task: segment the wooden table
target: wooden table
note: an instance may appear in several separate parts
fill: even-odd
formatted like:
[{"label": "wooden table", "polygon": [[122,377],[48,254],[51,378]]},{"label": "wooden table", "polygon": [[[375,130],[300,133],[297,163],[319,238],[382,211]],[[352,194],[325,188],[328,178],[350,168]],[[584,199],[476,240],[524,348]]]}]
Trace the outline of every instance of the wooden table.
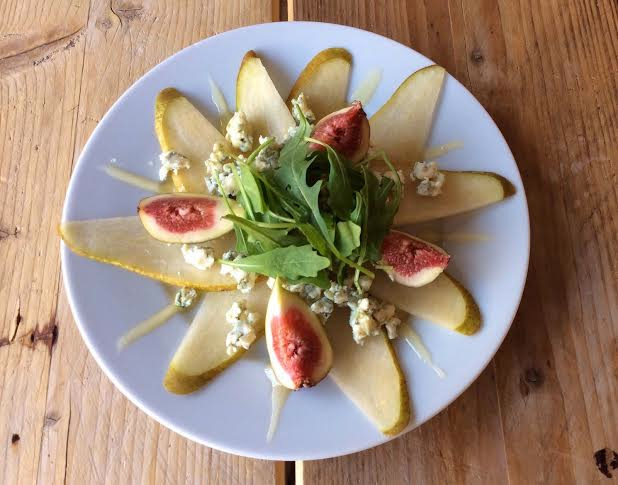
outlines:
[{"label": "wooden table", "polygon": [[[420,0],[358,1],[178,0],[0,0],[0,484],[63,483],[91,484],[163,483],[266,484],[280,482],[312,484],[441,484],[448,483],[525,484],[613,483],[596,468],[595,451],[618,448],[618,3],[614,0]],[[100,118],[123,91],[148,69],[183,47],[218,32],[248,24],[286,19],[338,22],[377,32],[409,45],[444,66],[484,104],[504,133],[522,172],[530,206],[532,226],[532,254],[528,281],[517,319],[492,364],[468,390],[444,412],[415,431],[375,449],[342,458],[290,465],[241,458],[199,446],[165,429],[129,403],[104,376],[88,352],[72,320],[60,277],[59,240],[55,231],[74,161]]]}]

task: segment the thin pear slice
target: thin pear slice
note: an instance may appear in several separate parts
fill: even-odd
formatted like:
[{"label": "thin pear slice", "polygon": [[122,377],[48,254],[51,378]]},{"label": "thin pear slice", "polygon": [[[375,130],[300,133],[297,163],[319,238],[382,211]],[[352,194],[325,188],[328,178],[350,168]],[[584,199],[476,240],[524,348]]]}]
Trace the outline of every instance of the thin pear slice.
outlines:
[{"label": "thin pear slice", "polygon": [[399,226],[441,218],[473,210],[502,200],[514,194],[516,189],[507,179],[496,173],[467,171],[468,172],[443,171],[446,177],[441,194],[435,197],[419,195],[416,190],[419,181],[410,181],[406,184],[403,197],[400,204],[399,210],[394,219],[394,225]]},{"label": "thin pear slice", "polygon": [[308,103],[318,121],[325,116],[342,108],[346,105],[346,95],[348,87],[352,58],[351,54],[344,48],[329,48],[320,52],[312,58],[303,70],[296,81],[287,99],[288,109],[292,109],[292,100],[302,93],[307,97]]},{"label": "thin pear slice", "polygon": [[189,329],[172,359],[164,379],[164,386],[168,391],[178,394],[185,394],[193,392],[203,386],[230,365],[244,355],[246,351],[241,348],[231,356],[226,353],[226,337],[231,327],[226,321],[225,315],[234,302],[241,299],[246,301],[247,309],[251,312],[256,312],[260,314],[260,319],[254,324],[257,335],[261,337],[264,332],[264,323],[270,290],[264,280],[257,283],[251,292],[244,294],[238,290],[205,294],[204,299]]},{"label": "thin pear slice", "polygon": [[385,150],[393,162],[401,166],[411,162],[421,160],[431,129],[436,108],[446,73],[442,66],[432,65],[415,72],[404,81],[389,99],[370,119],[372,147]]},{"label": "thin pear slice", "polygon": [[[148,234],[138,217],[113,218],[64,222],[60,226],[60,235],[67,246],[75,253],[100,262],[111,264],[148,277],[176,286],[191,287],[207,291],[219,291],[235,289],[236,284],[232,277],[220,275],[220,265],[216,263],[206,270],[200,270],[185,262],[179,246],[158,241]],[[235,243],[235,236],[230,233],[207,243],[219,255],[233,247]]]},{"label": "thin pear slice", "polygon": [[236,110],[244,112],[253,131],[253,135],[257,140],[258,135],[275,137],[277,141],[281,143],[287,135],[288,128],[295,125],[295,121],[285,103],[278,92],[261,60],[254,51],[250,51],[245,54],[238,72],[236,87]]},{"label": "thin pear slice", "polygon": [[383,272],[378,272],[370,291],[373,296],[391,303],[405,312],[441,325],[451,330],[467,335],[471,335],[478,331],[481,325],[481,317],[479,308],[471,294],[454,278],[444,272],[431,283],[421,287],[407,287],[391,281]]},{"label": "thin pear slice", "polygon": [[356,344],[352,336],[352,332],[348,323],[349,313],[346,309],[337,308],[326,324],[326,330],[333,349],[334,361],[329,375],[348,398],[354,402],[374,425],[384,434],[393,435],[403,430],[408,424],[410,417],[410,405],[407,384],[395,352],[386,334],[366,338],[363,345]]},{"label": "thin pear slice", "polygon": [[206,192],[204,178],[206,174],[204,162],[209,156],[216,142],[225,144],[226,140],[223,136],[180,92],[173,88],[166,88],[157,95],[155,106],[155,130],[162,152],[175,151],[188,158],[190,162],[190,168],[181,170],[171,175],[177,191],[181,192],[202,193]]}]

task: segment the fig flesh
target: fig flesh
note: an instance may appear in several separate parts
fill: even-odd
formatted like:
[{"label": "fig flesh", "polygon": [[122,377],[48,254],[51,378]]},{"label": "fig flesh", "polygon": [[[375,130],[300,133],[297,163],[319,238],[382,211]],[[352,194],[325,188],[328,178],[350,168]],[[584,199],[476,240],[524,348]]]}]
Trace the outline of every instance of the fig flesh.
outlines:
[{"label": "fig flesh", "polygon": [[274,286],[269,300],[266,317],[266,330],[267,346],[272,368],[279,382],[287,388],[295,390],[304,387],[312,387],[322,380],[328,373],[332,365],[333,358],[331,345],[321,323],[317,317],[310,309],[306,302],[297,295],[282,289],[279,278]]},{"label": "fig flesh", "polygon": [[[220,197],[198,194],[177,193],[173,194],[165,194],[149,197],[141,200],[138,206],[138,214],[144,227],[151,236],[160,241],[170,243],[198,243],[219,237],[233,229],[233,224],[222,217],[228,213],[228,208],[225,200]],[[235,212],[243,210],[233,201],[229,201]]]},{"label": "fig flesh", "polygon": [[434,281],[444,270],[448,264],[450,257],[445,251],[437,246],[405,233],[392,230],[385,237],[382,244],[382,261],[393,268],[392,277],[395,282],[411,287],[421,287]]},{"label": "fig flesh", "polygon": [[[326,116],[319,121],[316,125],[313,132],[312,137],[330,146],[346,158],[352,162],[358,162],[364,158],[369,148],[370,134],[370,129],[369,122],[360,102],[355,100],[351,106],[341,109]],[[314,143],[309,147],[314,150],[324,150],[323,146]]]}]

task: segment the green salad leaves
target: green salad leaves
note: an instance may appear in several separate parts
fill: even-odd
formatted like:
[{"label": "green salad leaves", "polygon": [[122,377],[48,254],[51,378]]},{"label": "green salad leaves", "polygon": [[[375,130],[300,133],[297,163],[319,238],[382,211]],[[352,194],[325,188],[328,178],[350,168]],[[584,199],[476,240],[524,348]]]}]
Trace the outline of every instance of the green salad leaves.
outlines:
[{"label": "green salad leaves", "polygon": [[[238,163],[237,179],[238,191],[237,199],[246,211],[244,217],[231,213],[225,217],[233,222],[237,237],[236,250],[244,254],[243,258],[224,263],[248,271],[274,277],[282,277],[291,282],[303,282],[325,287],[329,286],[329,272],[341,280],[349,271],[354,271],[356,283],[360,273],[374,276],[368,266],[379,262],[382,241],[391,226],[402,196],[402,184],[398,177],[379,177],[369,169],[369,159],[353,165],[329,146],[310,138],[312,127],[302,115],[294,135],[281,148],[278,168],[259,172],[253,162],[262,150],[272,143],[271,139],[262,144],[243,162]],[[397,173],[385,154],[379,155],[393,172]],[[318,152],[311,148],[318,143],[326,149]]]}]

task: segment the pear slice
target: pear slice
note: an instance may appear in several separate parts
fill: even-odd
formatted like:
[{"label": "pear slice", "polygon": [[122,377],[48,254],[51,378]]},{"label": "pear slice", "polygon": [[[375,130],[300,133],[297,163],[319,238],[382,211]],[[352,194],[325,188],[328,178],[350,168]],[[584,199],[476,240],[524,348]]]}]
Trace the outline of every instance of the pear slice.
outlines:
[{"label": "pear slice", "polygon": [[346,106],[346,95],[348,87],[352,58],[351,54],[344,48],[328,48],[315,55],[302,71],[291,90],[287,100],[288,109],[292,109],[292,100],[302,93],[307,97],[309,106],[315,115],[317,121],[328,115]]},{"label": "pear slice", "polygon": [[471,294],[454,278],[444,272],[432,282],[422,287],[407,287],[391,281],[384,272],[377,273],[370,291],[373,296],[391,303],[401,310],[413,315],[441,325],[451,330],[467,335],[471,335],[478,331],[481,325],[481,317],[479,308]]},{"label": "pear slice", "polygon": [[374,425],[383,433],[387,435],[397,434],[407,426],[410,418],[410,405],[407,384],[396,354],[387,336],[382,331],[381,335],[366,338],[362,346],[354,342],[348,321],[349,311],[337,307],[326,324],[326,330],[333,349],[334,361],[329,375],[348,398],[354,402]]},{"label": "pear slice", "polygon": [[431,220],[466,212],[475,209],[500,201],[516,193],[515,188],[506,178],[494,173],[468,171],[464,172],[452,171],[442,171],[446,176],[441,195],[435,197],[419,195],[416,190],[419,181],[407,181],[398,212],[394,219],[394,225],[399,226]]},{"label": "pear slice", "polygon": [[446,73],[442,66],[432,65],[415,72],[404,81],[385,104],[370,118],[371,134],[371,142],[373,147],[385,150],[395,165],[401,165],[422,159],[426,143],[431,130],[435,111]]},{"label": "pear slice", "polygon": [[206,174],[204,162],[209,156],[216,142],[226,144],[225,138],[180,92],[173,88],[166,88],[157,95],[155,106],[155,130],[162,152],[175,151],[188,158],[190,162],[190,168],[178,170],[178,173],[173,173],[172,178],[177,191],[181,192],[202,193],[206,192],[204,178]]},{"label": "pear slice", "polygon": [[[184,286],[207,291],[220,291],[234,289],[237,285],[231,277],[220,274],[220,265],[216,263],[206,270],[200,270],[185,262],[179,246],[158,241],[148,234],[138,217],[113,218],[64,222],[60,226],[60,235],[67,246],[75,253],[100,262],[111,264],[148,277],[176,286]],[[206,243],[219,255],[233,247],[235,243],[235,237],[232,232]]]},{"label": "pear slice", "polygon": [[249,311],[259,313],[261,317],[254,325],[258,338],[264,334],[264,323],[270,290],[264,280],[257,283],[251,292],[244,294],[237,290],[224,292],[206,293],[195,318],[172,359],[164,379],[164,386],[168,391],[178,394],[185,394],[190,393],[200,388],[226,368],[245,354],[245,350],[241,348],[231,356],[226,353],[226,337],[231,327],[226,321],[225,315],[234,302],[240,299],[245,300]]},{"label": "pear slice", "polygon": [[255,137],[259,135],[276,137],[277,142],[282,143],[287,134],[288,128],[296,124],[289,110],[278,92],[261,60],[254,51],[250,51],[245,54],[238,72],[236,87],[236,109],[244,113]]}]

